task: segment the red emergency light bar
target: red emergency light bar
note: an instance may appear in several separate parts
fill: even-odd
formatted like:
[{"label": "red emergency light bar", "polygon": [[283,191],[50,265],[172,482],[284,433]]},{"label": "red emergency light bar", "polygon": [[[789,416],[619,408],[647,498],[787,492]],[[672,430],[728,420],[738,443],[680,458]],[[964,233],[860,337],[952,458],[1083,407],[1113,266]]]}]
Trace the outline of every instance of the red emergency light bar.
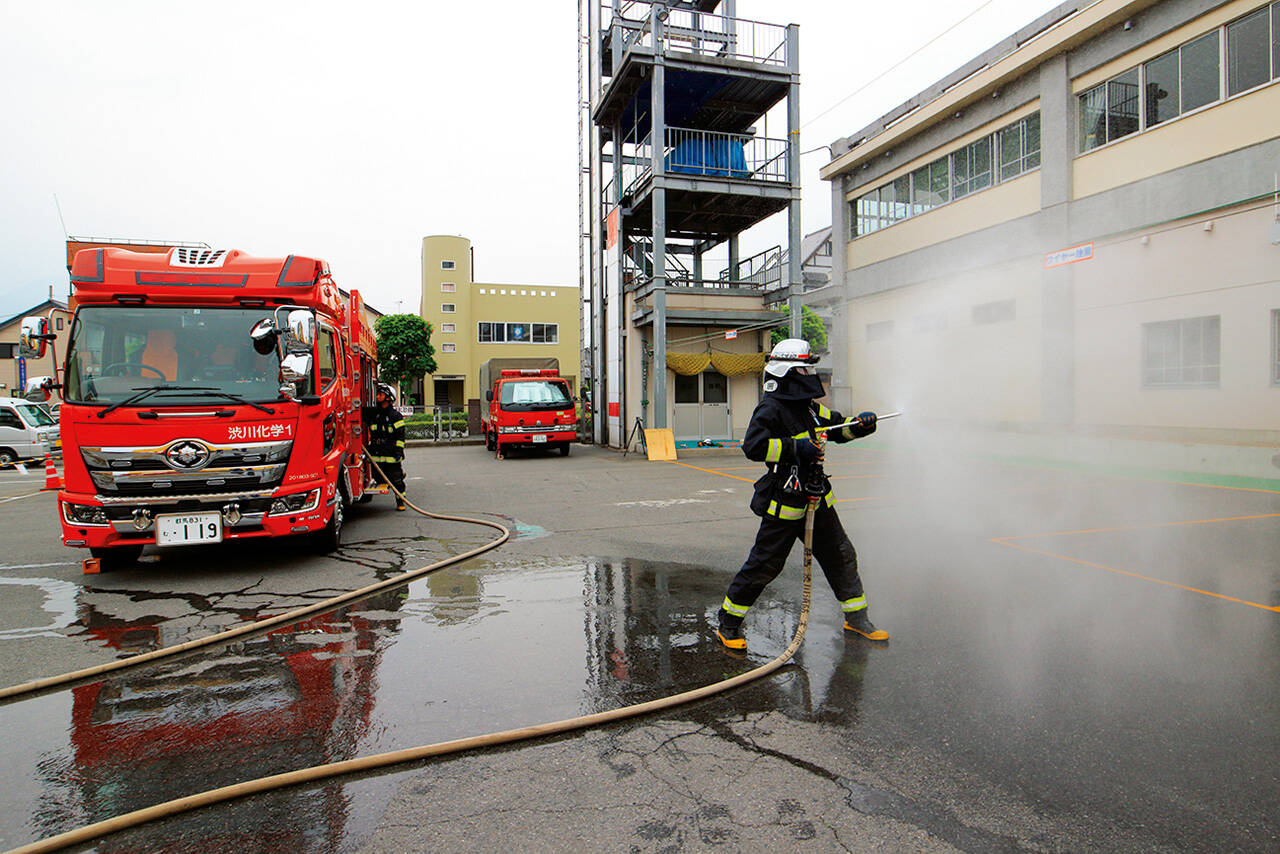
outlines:
[{"label": "red emergency light bar", "polygon": [[523,369],[515,370],[503,370],[499,373],[501,377],[539,376],[550,377],[559,377],[558,370],[554,369]]}]

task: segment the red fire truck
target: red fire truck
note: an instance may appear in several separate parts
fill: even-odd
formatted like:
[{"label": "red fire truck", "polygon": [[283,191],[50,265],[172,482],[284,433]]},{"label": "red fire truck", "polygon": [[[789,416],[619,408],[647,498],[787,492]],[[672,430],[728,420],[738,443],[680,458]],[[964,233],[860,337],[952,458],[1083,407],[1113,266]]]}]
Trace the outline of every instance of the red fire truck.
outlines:
[{"label": "red fire truck", "polygon": [[[499,459],[511,447],[554,447],[567,456],[577,436],[577,422],[574,397],[567,380],[561,377],[557,369],[518,369],[500,370],[485,393],[487,406],[482,415],[482,428],[487,449],[497,452]],[[486,385],[490,379],[489,363],[482,365],[481,382]]]},{"label": "red fire truck", "polygon": [[[338,547],[345,510],[372,481],[361,441],[361,406],[372,405],[376,360],[376,340],[358,292],[340,292],[323,260],[308,257],[262,258],[236,251],[177,247],[165,253],[140,253],[110,247],[77,252],[71,268],[73,316],[60,391],[64,478],[58,501],[64,544],[88,548],[106,566],[132,563],[149,543],[161,547],[214,543],[241,538],[307,534],[325,551]],[[27,318],[23,323],[22,351],[38,357],[51,337],[44,318]]]}]

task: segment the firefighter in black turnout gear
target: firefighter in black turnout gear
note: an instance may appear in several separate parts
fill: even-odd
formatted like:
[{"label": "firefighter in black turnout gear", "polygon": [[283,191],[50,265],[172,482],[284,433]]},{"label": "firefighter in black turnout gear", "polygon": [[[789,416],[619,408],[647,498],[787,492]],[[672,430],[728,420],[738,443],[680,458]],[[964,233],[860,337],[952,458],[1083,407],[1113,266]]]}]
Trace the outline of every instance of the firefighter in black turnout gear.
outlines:
[{"label": "firefighter in black turnout gear", "polygon": [[[403,495],[405,488],[405,478],[402,466],[405,449],[405,423],[401,414],[393,405],[395,397],[390,386],[384,383],[378,383],[375,392],[376,406],[364,408],[363,415],[367,435],[366,446],[370,457],[381,470],[381,475],[375,468],[374,475],[378,483],[388,482]],[[404,500],[396,494],[396,510],[401,511],[405,510]]]},{"label": "firefighter in black turnout gear", "polygon": [[[755,542],[743,566],[732,580],[719,612],[718,637],[727,649],[741,652],[748,646],[741,627],[746,614],[769,583],[777,577],[797,539],[803,536],[807,501],[806,486],[824,459],[815,428],[841,424],[845,417],[816,402],[824,393],[821,380],[807,368],[818,361],[803,339],[786,339],[774,347],[766,367],[765,395],[753,413],[741,447],[748,458],[768,464],[768,472],[756,482],[750,509],[762,518]],[[888,640],[888,633],[875,627],[870,621],[854,548],[839,521],[829,480],[823,474],[820,486],[823,493],[815,513],[812,550],[845,614],[845,631],[872,640]],[[862,412],[854,424],[828,432],[828,440],[842,443],[871,434],[876,428],[876,413]]]}]

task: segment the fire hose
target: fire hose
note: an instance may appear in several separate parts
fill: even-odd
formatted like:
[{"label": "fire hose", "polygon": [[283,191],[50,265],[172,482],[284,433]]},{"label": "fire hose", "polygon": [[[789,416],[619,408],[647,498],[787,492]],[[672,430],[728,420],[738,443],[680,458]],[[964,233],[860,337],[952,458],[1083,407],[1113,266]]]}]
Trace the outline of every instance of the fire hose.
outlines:
[{"label": "fire hose", "polygon": [[[795,635],[785,650],[771,661],[728,679],[670,696],[594,714],[334,762],[237,783],[164,802],[58,834],[11,850],[8,854],[33,854],[54,851],[198,808],[283,788],[440,756],[595,727],[697,701],[736,688],[775,672],[790,660],[803,642],[810,613],[813,519],[822,493],[809,489],[805,520],[803,588],[801,608]],[[404,583],[497,547],[509,539],[510,531],[498,523],[487,520],[433,513],[415,505],[399,490],[395,488],[375,461],[369,461],[390,490],[413,510],[429,518],[484,525],[502,531],[500,538],[470,551],[340,596],[244,627],[131,658],[0,690],[0,699],[19,696],[187,652],[200,647],[225,643],[237,636],[264,631]],[[825,442],[825,431],[819,433],[819,443]]]}]

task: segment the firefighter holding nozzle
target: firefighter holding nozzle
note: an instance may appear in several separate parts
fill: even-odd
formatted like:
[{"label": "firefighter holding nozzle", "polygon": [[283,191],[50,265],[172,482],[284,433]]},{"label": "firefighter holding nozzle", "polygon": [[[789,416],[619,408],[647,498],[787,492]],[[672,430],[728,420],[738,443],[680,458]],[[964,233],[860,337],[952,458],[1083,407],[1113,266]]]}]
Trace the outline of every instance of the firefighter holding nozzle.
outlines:
[{"label": "firefighter holding nozzle", "polygon": [[364,408],[363,417],[368,437],[366,447],[372,461],[377,464],[374,474],[378,483],[388,483],[401,493],[396,495],[396,510],[405,511],[405,504],[401,496],[405,490],[405,476],[402,466],[405,450],[405,424],[402,414],[393,406],[394,394],[392,388],[384,383],[377,383],[375,391],[375,406]]},{"label": "firefighter holding nozzle", "polygon": [[[756,482],[750,509],[762,518],[755,541],[747,559],[730,584],[719,614],[718,638],[728,650],[745,651],[747,644],[741,628],[746,614],[768,584],[777,577],[797,539],[803,536],[807,501],[806,485],[821,475],[821,496],[814,518],[812,550],[845,614],[844,631],[875,641],[888,640],[888,632],[876,628],[869,619],[855,551],[834,508],[835,499],[828,479],[821,472],[823,453],[816,429],[844,423],[844,417],[817,402],[825,393],[820,378],[809,370],[818,360],[804,339],[784,339],[773,348],[765,368],[764,396],[753,413],[741,446],[748,459],[766,462],[769,471]],[[863,412],[850,425],[828,432],[828,439],[841,443],[869,435],[876,430],[876,413]]]}]

